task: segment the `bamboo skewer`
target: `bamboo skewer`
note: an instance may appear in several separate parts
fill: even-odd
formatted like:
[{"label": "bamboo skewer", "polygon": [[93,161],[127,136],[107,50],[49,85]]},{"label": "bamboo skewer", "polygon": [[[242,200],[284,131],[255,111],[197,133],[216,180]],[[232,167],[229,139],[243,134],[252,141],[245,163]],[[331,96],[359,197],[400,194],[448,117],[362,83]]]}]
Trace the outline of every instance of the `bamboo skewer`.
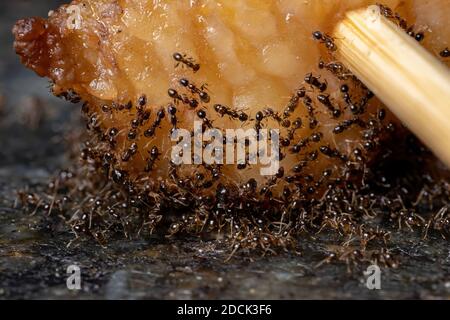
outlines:
[{"label": "bamboo skewer", "polygon": [[379,6],[371,6],[367,9],[349,12],[344,19],[336,27],[333,34],[337,48],[337,57],[342,62],[385,104],[450,168],[450,72],[448,68],[422,47],[395,24],[382,15]]}]

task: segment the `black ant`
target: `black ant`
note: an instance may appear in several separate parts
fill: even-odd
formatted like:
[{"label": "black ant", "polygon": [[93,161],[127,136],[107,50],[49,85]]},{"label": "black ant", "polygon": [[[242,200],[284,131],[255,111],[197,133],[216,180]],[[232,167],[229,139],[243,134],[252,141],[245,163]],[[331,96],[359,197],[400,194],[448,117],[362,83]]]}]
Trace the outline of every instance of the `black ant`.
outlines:
[{"label": "black ant", "polygon": [[325,169],[322,173],[317,183],[317,186],[320,186],[324,184],[324,182],[328,181],[332,175],[333,174],[333,170],[331,169]]},{"label": "black ant", "polygon": [[[138,109],[142,109],[147,103],[147,99],[146,95],[142,95],[138,98],[138,102],[137,105]],[[131,105],[131,102],[129,102],[129,105]]]},{"label": "black ant", "polygon": [[273,119],[278,122],[281,126],[286,128],[290,127],[291,124],[289,120],[285,119],[282,119],[281,116],[272,109],[271,108],[267,108],[263,110],[264,118],[268,118],[269,117]]},{"label": "black ant", "polygon": [[131,129],[128,133],[127,138],[128,136],[128,140],[132,140],[136,139],[137,135],[137,131],[135,129]]},{"label": "black ant", "polygon": [[412,30],[414,30],[414,26],[412,26],[408,27],[407,21],[401,17],[398,13],[394,13],[394,11],[390,8],[381,4],[377,4],[379,7],[382,15],[388,19],[396,21],[399,27],[406,31],[407,34],[415,39],[416,41],[421,42],[425,37],[424,33],[420,32],[416,33]]},{"label": "black ant", "polygon": [[130,101],[124,105],[122,104],[120,104],[117,106],[118,110],[122,110],[126,109],[127,110],[131,110],[133,106],[132,102]]},{"label": "black ant", "polygon": [[[301,181],[304,177],[305,176],[298,174],[294,174],[296,175],[289,175],[284,178],[284,180],[290,184]],[[299,172],[303,171],[301,170],[307,166],[307,162],[305,161],[295,167],[296,170],[292,170],[296,173]],[[303,189],[303,186],[299,184],[297,184],[297,188],[300,190]]]},{"label": "black ant", "polygon": [[100,129],[99,117],[98,117],[97,113],[93,113],[90,117],[87,124],[87,129],[97,131]]},{"label": "black ant", "polygon": [[133,156],[137,153],[138,149],[138,145],[136,143],[132,143],[128,150],[126,150],[122,156],[122,161],[124,162],[128,162],[131,158]]},{"label": "black ant", "polygon": [[267,197],[271,197],[272,196],[272,192],[271,190],[276,184],[277,178],[271,178],[261,187],[260,191],[260,195],[263,195]]},{"label": "black ant", "polygon": [[306,94],[306,90],[303,86],[302,88],[298,89],[291,98],[283,113],[285,118],[289,117],[295,110],[297,107],[301,98],[304,98]]},{"label": "black ant", "polygon": [[157,127],[159,127],[163,118],[165,117],[165,113],[164,109],[160,109],[157,114],[157,116],[154,122],[151,127],[144,132],[144,136],[148,138],[151,137],[153,137],[155,133]]},{"label": "black ant", "polygon": [[177,111],[176,107],[173,105],[169,105],[168,108],[168,113],[170,116],[170,121],[173,128],[173,130],[175,130],[177,125],[178,120],[177,119],[176,115]]},{"label": "black ant", "polygon": [[[298,163],[292,167],[292,172],[296,173],[300,173],[301,172],[308,166],[309,160],[310,157],[305,157]],[[286,180],[287,181],[289,182],[290,181]]]},{"label": "black ant", "polygon": [[263,122],[264,116],[263,112],[260,111],[256,113],[255,118],[255,129],[259,137],[259,133],[260,131],[262,126],[261,125],[262,120]]},{"label": "black ant", "polygon": [[[112,111],[113,107],[106,104],[105,104],[101,106],[101,109],[103,113],[110,113]],[[82,109],[87,108],[88,108],[88,103],[84,103]],[[86,108],[85,106],[86,104]]]},{"label": "black ant", "polygon": [[415,33],[414,30],[414,26],[410,26],[406,31],[409,36],[413,38],[418,42],[420,42],[424,40],[425,36],[426,35],[422,32]]},{"label": "black ant", "polygon": [[406,31],[408,29],[408,25],[406,21],[402,18],[401,17],[398,13],[394,13],[394,11],[390,8],[384,5],[377,3],[379,4],[377,4],[380,9],[382,15],[387,18],[391,20],[395,20],[400,27]]},{"label": "black ant", "polygon": [[354,103],[351,98],[348,85],[345,84],[341,86],[340,90],[343,94],[343,98],[351,112],[356,115],[357,114],[362,114],[364,113],[369,102],[374,96],[373,92],[369,90],[367,90],[367,92],[359,103],[357,104]]},{"label": "black ant", "polygon": [[317,96],[317,100],[326,107],[331,112],[333,117],[335,118],[339,118],[341,116],[341,112],[338,108],[334,107],[330,100],[329,95],[327,95],[321,94]]},{"label": "black ant", "polygon": [[303,97],[303,103],[304,105],[307,109],[309,117],[309,125],[311,129],[313,129],[317,127],[318,123],[318,121],[315,116],[314,111],[313,101],[308,95],[305,95],[304,99]]},{"label": "black ant", "polygon": [[110,128],[108,132],[108,135],[103,138],[106,140],[107,140],[109,145],[111,149],[115,149],[117,143],[116,138],[119,132],[118,129],[113,127],[114,128]]},{"label": "black ant", "polygon": [[210,171],[212,179],[214,180],[218,180],[220,177],[222,173],[221,170],[222,170],[220,165],[216,165],[212,166],[206,166],[206,169]]},{"label": "black ant", "polygon": [[321,146],[319,149],[321,153],[328,157],[333,158],[339,159],[345,162],[349,161],[348,160],[348,157],[345,155],[341,153],[336,149],[332,149],[331,147],[327,146]]},{"label": "black ant", "polygon": [[365,112],[366,108],[367,107],[370,100],[375,96],[373,92],[369,90],[367,90],[367,92],[362,99],[359,104],[359,113],[361,114]]},{"label": "black ant", "polygon": [[145,169],[145,172],[150,172],[153,168],[155,162],[158,158],[160,154],[158,148],[155,146],[150,150],[149,155],[150,155],[147,161]]},{"label": "black ant", "polygon": [[300,129],[301,129],[302,125],[302,120],[299,118],[297,118],[292,124],[291,128],[288,133],[288,138],[289,142],[293,139],[296,131]]},{"label": "black ant", "polygon": [[180,102],[190,106],[193,110],[194,109],[198,107],[198,101],[195,99],[190,99],[187,97],[183,95],[180,95],[177,91],[173,89],[169,89],[168,92],[169,97],[173,98],[174,99],[174,103],[177,104]]},{"label": "black ant", "polygon": [[116,159],[111,153],[107,152],[108,153],[104,153],[102,157],[102,167],[105,174],[105,176],[109,176],[110,169],[116,160]]},{"label": "black ant", "polygon": [[313,34],[313,38],[316,40],[321,41],[321,43],[324,43],[327,49],[331,51],[336,51],[337,49],[337,48],[334,42],[334,39],[328,35],[323,33],[319,31],[315,31]]},{"label": "black ant", "polygon": [[248,116],[247,114],[243,112],[239,112],[228,107],[220,104],[216,104],[215,106],[214,104],[214,110],[222,117],[226,115],[234,119],[238,119],[242,122],[244,122],[248,120]]},{"label": "black ant", "polygon": [[353,114],[358,114],[360,110],[359,106],[353,103],[353,102],[349,93],[349,87],[347,84],[343,84],[340,88],[340,92],[343,94],[343,98],[347,105],[347,106]]},{"label": "black ant", "polygon": [[207,117],[207,115],[205,111],[204,110],[200,110],[197,112],[197,116],[201,119],[203,120],[203,125],[210,129],[213,128],[212,121],[210,121]]},{"label": "black ant", "polygon": [[353,153],[355,161],[359,162],[363,162],[365,160],[364,158],[363,151],[361,149],[357,148],[356,147],[353,151]]},{"label": "black ant", "polygon": [[200,64],[196,63],[194,59],[190,57],[186,57],[188,56],[186,54],[174,53],[173,56],[174,60],[177,61],[175,67],[177,67],[181,64],[185,65],[189,68],[193,70],[194,74],[195,73],[200,70]]},{"label": "black ant", "polygon": [[336,134],[340,134],[354,125],[358,125],[362,128],[366,128],[366,124],[360,119],[356,117],[352,119],[345,120],[339,124],[333,129],[333,133]]},{"label": "black ant", "polygon": [[440,52],[440,56],[444,58],[446,58],[450,57],[450,50],[447,48],[446,48]]},{"label": "black ant", "polygon": [[151,112],[150,109],[146,110],[143,109],[145,108],[138,108],[137,117],[136,122],[138,126],[142,126],[150,117],[151,116]]},{"label": "black ant", "polygon": [[302,149],[306,147],[310,144],[313,143],[317,143],[321,141],[323,135],[321,135],[323,134],[319,132],[317,133],[313,133],[312,135],[301,140],[295,145],[293,147],[291,151],[293,152],[291,153],[297,153],[301,152]]},{"label": "black ant", "polygon": [[208,93],[206,92],[207,88],[207,84],[203,84],[200,88],[197,88],[195,84],[189,82],[187,79],[183,78],[184,79],[180,79],[179,83],[184,87],[188,88],[193,94],[198,94],[202,102],[207,103],[211,102],[210,101],[210,97]]},{"label": "black ant", "polygon": [[335,76],[340,80],[347,80],[352,77],[353,78],[355,78],[353,74],[341,63],[339,62],[335,62],[325,63],[324,61],[320,60],[318,65],[319,69],[325,69],[332,73]]},{"label": "black ant", "polygon": [[327,83],[325,82],[320,82],[319,77],[314,77],[312,73],[310,73],[305,76],[304,81],[314,87],[315,87],[321,91],[319,92],[323,92],[326,91],[327,87]]},{"label": "black ant", "polygon": [[419,42],[423,41],[425,37],[425,36],[423,32],[418,32],[420,33],[416,33],[414,36],[414,39]]}]

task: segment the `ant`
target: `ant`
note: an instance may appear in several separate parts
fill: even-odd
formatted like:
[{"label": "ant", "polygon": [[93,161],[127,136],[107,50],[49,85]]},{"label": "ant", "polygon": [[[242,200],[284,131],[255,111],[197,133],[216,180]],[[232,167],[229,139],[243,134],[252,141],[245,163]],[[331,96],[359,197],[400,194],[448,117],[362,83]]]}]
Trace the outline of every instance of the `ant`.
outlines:
[{"label": "ant", "polygon": [[131,101],[130,101],[124,105],[123,104],[119,104],[117,107],[118,110],[122,110],[126,109],[127,110],[131,110],[133,106],[133,105]]},{"label": "ant", "polygon": [[183,95],[180,95],[177,91],[173,89],[169,89],[168,92],[169,97],[173,98],[174,99],[174,103],[177,104],[180,102],[190,106],[193,109],[197,108],[198,104],[198,101],[195,99],[190,99],[187,97]]},{"label": "ant", "polygon": [[406,32],[409,36],[413,38],[418,42],[420,42],[424,40],[425,36],[426,35],[422,32],[415,33],[414,30],[414,26],[410,26],[406,31]]},{"label": "ant", "polygon": [[361,239],[360,238],[361,245],[364,249],[370,241],[377,240],[382,241],[385,245],[390,240],[391,234],[390,232],[382,230],[378,226],[375,228],[366,228],[362,224],[359,228],[358,233]]},{"label": "ant", "polygon": [[262,111],[258,111],[255,116],[255,129],[257,133],[258,139],[259,141],[260,135],[260,131],[262,127],[261,123],[264,119],[265,117],[263,112]]},{"label": "ant", "polygon": [[214,110],[222,117],[225,115],[227,115],[234,119],[238,119],[242,122],[244,122],[248,120],[248,116],[247,114],[243,112],[239,112],[228,107],[223,105],[217,104],[215,105],[214,106]]},{"label": "ant", "polygon": [[[313,160],[310,159],[316,158],[319,156],[315,150],[308,155],[303,158],[300,162],[295,165],[294,166],[292,169],[293,172],[298,174],[302,172],[304,168],[306,168],[307,167],[309,162]],[[294,181],[291,175],[291,180],[293,181],[290,181],[289,177],[286,177],[286,181],[290,183]],[[296,180],[298,180],[304,177],[299,175],[297,176],[293,177],[298,179]]]},{"label": "ant", "polygon": [[298,89],[291,98],[283,113],[285,118],[289,117],[295,110],[297,107],[301,98],[304,98],[306,94],[306,90],[303,86],[302,88]]},{"label": "ant", "polygon": [[[220,177],[222,173],[221,172],[221,166],[220,164],[216,164],[209,166],[204,164],[202,167],[210,172],[210,179],[204,182],[206,183],[203,184],[203,188],[207,188],[211,187],[214,183],[214,181],[217,181]],[[204,148],[205,148],[209,145],[205,144],[204,143]],[[218,151],[213,151],[216,152]]]},{"label": "ant", "polygon": [[144,110],[144,108],[138,107],[137,117],[136,121],[138,124],[138,126],[142,126],[150,117],[151,113],[150,109],[148,110]]},{"label": "ant", "polygon": [[333,62],[327,63],[321,60],[320,60],[318,65],[319,69],[325,69],[332,73],[334,75],[340,80],[347,80],[351,77],[355,78],[354,77],[354,75],[346,68],[345,68],[343,64],[339,62]]},{"label": "ant", "polygon": [[306,147],[310,144],[312,143],[316,143],[320,142],[323,136],[322,133],[318,132],[319,133],[313,133],[312,135],[301,140],[292,148],[292,153],[299,153],[302,149]]},{"label": "ant", "polygon": [[110,176],[109,175],[110,169],[112,165],[116,162],[116,159],[111,153],[107,152],[108,153],[104,153],[102,157],[102,167],[106,177]]},{"label": "ant", "polygon": [[401,17],[398,13],[394,13],[392,9],[386,6],[379,4],[378,5],[379,7],[382,15],[391,20],[392,20],[396,21],[400,28],[401,28],[406,31],[407,34],[415,39],[416,41],[421,42],[425,37],[424,33],[422,32],[415,33],[413,30],[414,30],[414,26],[412,26],[408,27],[407,21]]},{"label": "ant", "polygon": [[105,135],[104,139],[107,140],[109,145],[111,149],[115,149],[117,143],[116,138],[119,132],[118,129],[113,127],[114,128],[109,129],[107,136]]},{"label": "ant", "polygon": [[413,32],[410,34],[416,41],[420,42],[424,40],[425,36],[423,32],[419,32],[415,34]]},{"label": "ant", "polygon": [[272,109],[271,108],[267,108],[263,110],[264,118],[270,117],[271,118],[278,122],[280,125],[286,128],[290,127],[290,121],[286,119],[282,119],[281,116]]},{"label": "ant", "polygon": [[394,13],[394,11],[390,8],[386,6],[381,4],[377,4],[380,9],[382,15],[388,19],[396,21],[399,26],[406,31],[408,29],[408,25],[406,21],[402,18],[401,17],[398,13]]},{"label": "ant", "polygon": [[341,93],[343,94],[343,98],[351,112],[354,114],[358,114],[360,110],[360,109],[358,105],[354,104],[349,93],[349,88],[347,84],[343,84],[340,88]]},{"label": "ant", "polygon": [[197,116],[201,119],[203,120],[203,125],[211,129],[212,127],[213,129],[212,121],[207,118],[207,115],[205,111],[204,110],[200,110],[197,112]]},{"label": "ant", "polygon": [[100,130],[100,126],[98,114],[97,113],[93,113],[90,117],[87,124],[87,128],[90,130],[93,130],[98,132]]},{"label": "ant", "polygon": [[144,132],[144,136],[148,138],[154,136],[156,129],[160,125],[162,120],[165,116],[165,112],[164,109],[160,109],[157,114],[157,116],[154,122],[151,127]]},{"label": "ant", "polygon": [[324,82],[320,82],[319,77],[314,77],[312,73],[310,73],[305,76],[304,81],[314,87],[315,87],[321,91],[319,92],[323,92],[326,91],[327,87],[327,85],[326,81]]},{"label": "ant", "polygon": [[200,70],[200,64],[196,63],[193,58],[187,56],[186,54],[174,53],[173,56],[174,60],[177,61],[175,68],[176,68],[181,64],[182,64],[193,70],[194,74],[195,73]]},{"label": "ant", "polygon": [[364,159],[363,151],[361,149],[357,148],[356,147],[353,151],[353,153],[355,161],[359,162],[363,162],[365,158]]},{"label": "ant", "polygon": [[345,162],[349,161],[348,160],[348,157],[345,155],[341,153],[336,149],[332,149],[331,147],[327,146],[321,146],[319,149],[321,153],[328,157],[333,158],[339,159]]},{"label": "ant", "polygon": [[[137,107],[138,109],[142,109],[147,103],[147,99],[146,95],[142,95],[138,98],[138,102]],[[130,107],[131,106],[131,102],[129,102]]]},{"label": "ant", "polygon": [[319,31],[315,31],[314,33],[313,31],[313,38],[318,41],[321,41],[321,43],[324,43],[327,49],[331,51],[336,51],[337,49],[337,48],[334,42],[334,39],[328,35],[323,33]]},{"label": "ant", "polygon": [[122,156],[122,161],[124,162],[128,162],[131,158],[133,156],[137,153],[138,149],[138,145],[136,143],[132,143],[128,150],[126,150]]},{"label": "ant", "polygon": [[333,117],[335,118],[339,118],[341,116],[341,112],[338,108],[334,107],[330,100],[329,95],[327,95],[321,94],[317,96],[317,100],[326,107],[331,112]]},{"label": "ant", "polygon": [[365,96],[364,96],[360,102],[359,107],[359,113],[361,114],[365,112],[366,108],[367,107],[370,100],[374,97],[374,93],[372,91],[368,90],[367,91],[367,92]]},{"label": "ant", "polygon": [[158,158],[160,154],[158,149],[155,145],[149,152],[150,156],[147,160],[146,166],[145,168],[145,172],[150,172],[153,168],[155,162]]},{"label": "ant", "polygon": [[324,182],[328,181],[332,175],[333,174],[333,170],[329,168],[327,169],[325,169],[320,176],[319,180],[318,178],[317,186],[320,186],[324,184]]},{"label": "ant", "polygon": [[437,213],[431,217],[425,225],[424,238],[426,238],[427,237],[429,228],[431,227],[435,230],[440,231],[444,239],[446,234],[450,234],[450,213],[447,206],[443,206]]},{"label": "ant", "polygon": [[175,106],[173,105],[169,105],[168,108],[168,113],[170,116],[170,121],[172,125],[174,131],[176,129],[177,123],[178,121],[176,116],[177,110]]},{"label": "ant", "polygon": [[198,94],[202,102],[207,103],[211,102],[210,101],[210,97],[208,93],[206,92],[207,88],[207,84],[203,84],[200,88],[197,88],[194,84],[189,82],[187,79],[183,78],[184,79],[180,79],[179,83],[184,87],[188,88],[193,94]]},{"label": "ant", "polygon": [[381,121],[385,120],[386,116],[386,110],[384,109],[380,109],[377,113],[377,117],[379,121]]},{"label": "ant", "polygon": [[292,124],[292,126],[288,133],[288,138],[289,144],[294,137],[296,131],[300,129],[301,129],[302,125],[302,120],[299,118],[297,118]]},{"label": "ant", "polygon": [[306,107],[308,112],[310,125],[310,129],[314,129],[317,127],[318,123],[318,121],[315,116],[314,111],[313,101],[308,95],[305,95],[304,99],[303,97],[303,103],[305,107]]},{"label": "ant", "polygon": [[136,139],[137,135],[137,131],[135,129],[131,129],[128,133],[127,138],[129,139],[127,140],[132,140]]},{"label": "ant", "polygon": [[360,119],[356,117],[352,119],[345,120],[339,124],[333,129],[333,133],[336,134],[340,134],[354,125],[358,125],[362,128],[365,128],[366,126],[364,122]]},{"label": "ant", "polygon": [[221,165],[216,165],[218,164],[210,166],[208,165],[204,167],[209,171],[210,171],[211,177],[214,180],[218,180],[220,177],[222,173],[221,170]]},{"label": "ant", "polygon": [[259,193],[261,194],[259,195],[263,195],[267,197],[271,197],[272,195],[272,191],[273,187],[275,187],[277,180],[277,178],[271,178],[267,180],[267,181],[261,188]]},{"label": "ant", "polygon": [[450,50],[447,48],[446,48],[440,52],[440,56],[444,58],[446,58],[450,57]]}]

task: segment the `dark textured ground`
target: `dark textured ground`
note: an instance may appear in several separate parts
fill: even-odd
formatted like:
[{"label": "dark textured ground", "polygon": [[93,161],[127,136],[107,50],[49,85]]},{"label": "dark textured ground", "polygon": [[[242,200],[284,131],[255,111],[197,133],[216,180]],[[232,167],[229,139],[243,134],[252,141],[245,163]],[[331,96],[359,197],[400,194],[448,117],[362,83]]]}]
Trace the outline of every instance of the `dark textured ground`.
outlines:
[{"label": "dark textured ground", "polygon": [[[48,93],[46,82],[20,66],[11,48],[12,42],[9,30],[16,18],[32,15],[43,15],[58,2],[54,0],[36,1],[0,1],[0,92],[7,100],[4,112],[0,114],[0,299],[21,298],[57,299],[62,298],[128,298],[232,299],[353,298],[450,298],[450,243],[438,237],[423,242],[419,234],[404,233],[394,236],[392,245],[401,262],[399,269],[382,269],[382,291],[371,291],[366,288],[362,266],[349,272],[344,264],[313,268],[323,258],[321,241],[301,240],[302,255],[286,253],[273,257],[263,257],[246,254],[238,255],[229,262],[225,262],[230,252],[218,242],[203,242],[197,239],[170,240],[158,238],[132,241],[118,240],[102,247],[92,241],[78,243],[68,247],[72,235],[62,230],[57,232],[39,215],[32,216],[12,207],[19,189],[34,188],[46,183],[55,171],[68,165],[64,153],[65,146],[60,136],[69,128],[67,113],[78,117],[78,110],[51,97]],[[69,291],[66,287],[66,268],[73,263],[81,267],[82,291]],[[45,108],[38,107],[28,99],[39,96]],[[27,129],[25,125],[36,125],[35,129]]]}]

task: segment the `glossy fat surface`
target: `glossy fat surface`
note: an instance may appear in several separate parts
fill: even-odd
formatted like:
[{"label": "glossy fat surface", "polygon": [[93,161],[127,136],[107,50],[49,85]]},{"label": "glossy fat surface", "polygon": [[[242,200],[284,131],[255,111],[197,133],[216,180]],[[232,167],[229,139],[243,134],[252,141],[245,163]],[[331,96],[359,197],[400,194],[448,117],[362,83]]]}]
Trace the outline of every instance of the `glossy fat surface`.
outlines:
[{"label": "glossy fat surface", "polygon": [[[178,84],[181,77],[199,86],[207,82],[211,101],[194,111],[182,104],[177,105],[178,127],[192,130],[197,111],[202,107],[216,128],[254,128],[256,112],[269,107],[281,114],[296,90],[304,86],[314,101],[314,112],[319,124],[312,130],[308,125],[308,112],[301,102],[289,120],[302,119],[304,126],[295,132],[292,144],[308,138],[315,132],[323,136],[319,143],[308,143],[299,154],[292,154],[287,147],[283,152],[287,156],[281,163],[288,175],[292,168],[321,146],[328,146],[349,157],[349,162],[356,162],[353,155],[355,149],[363,149],[363,129],[356,126],[338,135],[332,133],[333,128],[347,119],[353,118],[338,89],[344,82],[317,67],[320,58],[331,60],[325,47],[311,38],[312,31],[331,32],[334,24],[349,10],[373,4],[378,1],[356,0],[341,1],[329,0],[308,1],[290,0],[192,0],[188,1],[172,0],[86,0],[75,1],[50,13],[48,20],[30,19],[19,22],[15,29],[17,50],[26,65],[42,76],[48,76],[55,84],[55,93],[73,90],[90,104],[90,115],[96,115],[102,131],[106,134],[112,128],[117,128],[116,165],[134,175],[142,174],[151,148],[156,145],[161,154],[150,177],[164,178],[167,174],[167,163],[173,143],[169,139],[170,124],[167,114],[153,137],[146,137],[142,134],[155,120],[157,110],[172,103],[166,92],[171,87],[183,94],[191,95]],[[447,28],[450,6],[449,0],[390,0],[382,2],[400,13],[416,30],[425,31],[424,45],[436,54],[450,43]],[[153,112],[150,119],[137,130],[137,138],[131,142],[126,137],[130,129],[130,121],[136,117],[136,109],[106,113],[101,110],[104,105],[136,103],[143,94],[147,97],[147,108]],[[348,177],[348,166],[341,161],[319,154],[318,158],[309,162],[305,170],[315,181],[319,180],[324,170],[332,169],[335,177]],[[304,84],[304,76],[311,72],[327,83],[330,99],[344,114],[338,119],[333,119],[326,108],[316,101],[318,90]],[[253,178],[260,182],[267,180],[260,176],[258,165],[239,171],[235,166],[225,166],[223,180],[241,183]],[[248,113],[250,119],[245,122],[218,116],[212,108],[217,103]],[[188,68],[175,67],[174,52],[184,53],[202,66],[196,74]],[[382,106],[373,98],[361,120],[373,119]],[[138,143],[138,153],[131,160],[124,162],[119,159],[133,142]],[[279,128],[279,124],[273,120],[265,120],[262,127]],[[364,160],[361,166],[369,162],[377,152],[364,152]],[[361,98],[361,91],[350,84],[355,101]],[[377,137],[375,144],[388,137],[386,132]],[[384,123],[377,123],[383,128],[392,118],[389,114]],[[190,173],[199,169],[189,165],[185,170]],[[281,136],[286,136],[289,130],[281,128]],[[81,23],[74,27],[75,20]]]}]

